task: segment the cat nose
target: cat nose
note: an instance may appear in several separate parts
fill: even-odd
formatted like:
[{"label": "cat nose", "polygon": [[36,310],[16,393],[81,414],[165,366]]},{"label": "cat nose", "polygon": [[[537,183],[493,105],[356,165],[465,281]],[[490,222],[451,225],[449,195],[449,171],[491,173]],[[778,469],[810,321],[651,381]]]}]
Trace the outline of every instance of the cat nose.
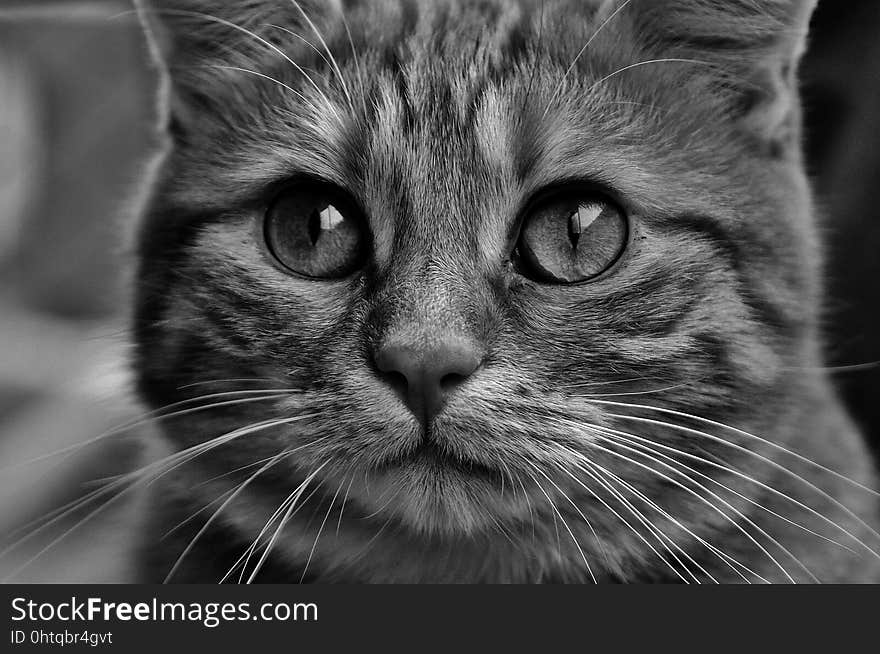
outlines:
[{"label": "cat nose", "polygon": [[451,336],[437,340],[429,346],[416,346],[409,344],[391,343],[380,346],[374,354],[374,362],[388,384],[394,388],[413,413],[427,428],[440,412],[451,394],[478,369],[483,359],[477,348],[464,339]]}]

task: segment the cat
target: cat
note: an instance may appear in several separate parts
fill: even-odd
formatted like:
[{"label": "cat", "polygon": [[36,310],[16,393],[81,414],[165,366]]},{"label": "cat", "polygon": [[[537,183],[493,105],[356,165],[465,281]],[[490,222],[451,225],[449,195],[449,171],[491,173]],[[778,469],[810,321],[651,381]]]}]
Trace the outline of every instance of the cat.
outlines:
[{"label": "cat", "polygon": [[165,141],[138,234],[133,363],[141,397],[159,413],[170,456],[156,469],[143,541],[142,579],[155,582],[533,583],[652,582],[709,583],[879,582],[876,477],[863,440],[836,397],[821,364],[821,251],[802,154],[796,65],[805,47],[813,0],[391,0],[297,1],[140,0],[137,6],[163,77],[159,109]]}]

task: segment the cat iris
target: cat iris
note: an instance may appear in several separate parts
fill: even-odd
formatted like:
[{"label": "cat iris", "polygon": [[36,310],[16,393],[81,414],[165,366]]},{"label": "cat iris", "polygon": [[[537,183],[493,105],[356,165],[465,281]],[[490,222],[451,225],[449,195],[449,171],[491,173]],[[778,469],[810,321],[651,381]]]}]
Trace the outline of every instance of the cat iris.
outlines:
[{"label": "cat iris", "polygon": [[354,205],[342,192],[329,185],[317,184],[304,184],[287,189],[278,196],[267,213],[265,224],[265,239],[275,258],[288,270],[306,277],[327,279],[346,277],[361,267],[364,260],[367,240],[363,220]]},{"label": "cat iris", "polygon": [[528,215],[521,229],[514,260],[520,273],[536,281],[553,284],[571,284],[592,280],[609,270],[624,252],[628,237],[628,221],[623,212],[610,202],[599,197],[573,192],[550,197],[539,203]]}]

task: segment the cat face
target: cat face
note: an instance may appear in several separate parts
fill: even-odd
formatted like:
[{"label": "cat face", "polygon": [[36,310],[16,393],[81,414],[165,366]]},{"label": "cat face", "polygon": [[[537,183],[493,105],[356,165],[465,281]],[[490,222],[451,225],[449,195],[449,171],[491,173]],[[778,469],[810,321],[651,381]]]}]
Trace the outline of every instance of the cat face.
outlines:
[{"label": "cat face", "polygon": [[565,529],[558,558],[581,564],[582,551],[598,556],[603,539],[617,544],[611,564],[648,552],[607,506],[629,488],[666,508],[656,519],[697,531],[724,519],[703,507],[659,463],[671,448],[703,458],[690,464],[712,478],[736,483],[707,461],[737,462],[739,452],[698,434],[706,425],[652,407],[747,428],[783,442],[788,411],[796,411],[800,380],[789,371],[812,356],[815,262],[808,193],[799,161],[797,105],[793,73],[811,3],[793,0],[768,2],[443,2],[249,3],[246,8],[207,0],[161,0],[143,10],[167,70],[170,146],[141,233],[137,338],[140,390],[156,408],[210,391],[277,390],[175,419],[166,435],[183,448],[252,424],[259,426],[186,465],[204,478],[295,450],[248,487],[250,518],[230,511],[243,528],[259,527],[281,500],[309,476],[317,504],[346,496],[349,517],[416,539],[518,538]]}]

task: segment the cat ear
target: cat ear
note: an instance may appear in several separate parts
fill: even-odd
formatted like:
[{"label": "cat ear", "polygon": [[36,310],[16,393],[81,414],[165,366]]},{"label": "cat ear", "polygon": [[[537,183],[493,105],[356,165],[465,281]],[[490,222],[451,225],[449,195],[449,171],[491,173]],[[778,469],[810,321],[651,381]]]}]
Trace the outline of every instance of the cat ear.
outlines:
[{"label": "cat ear", "polygon": [[630,10],[638,24],[636,32],[655,56],[691,59],[708,63],[717,73],[712,90],[727,102],[733,115],[767,144],[781,145],[796,142],[799,129],[799,107],[797,81],[797,66],[805,48],[810,18],[818,0],[671,0],[660,2],[653,0],[633,0]]},{"label": "cat ear", "polygon": [[304,40],[291,39],[291,32],[308,36],[331,16],[341,12],[340,0],[133,0],[146,33],[151,52],[163,72],[167,101],[164,106],[175,123],[187,123],[190,116],[196,117],[194,108],[223,91],[233,68],[248,68],[260,71],[260,62],[293,55],[294,50],[303,48]]}]

